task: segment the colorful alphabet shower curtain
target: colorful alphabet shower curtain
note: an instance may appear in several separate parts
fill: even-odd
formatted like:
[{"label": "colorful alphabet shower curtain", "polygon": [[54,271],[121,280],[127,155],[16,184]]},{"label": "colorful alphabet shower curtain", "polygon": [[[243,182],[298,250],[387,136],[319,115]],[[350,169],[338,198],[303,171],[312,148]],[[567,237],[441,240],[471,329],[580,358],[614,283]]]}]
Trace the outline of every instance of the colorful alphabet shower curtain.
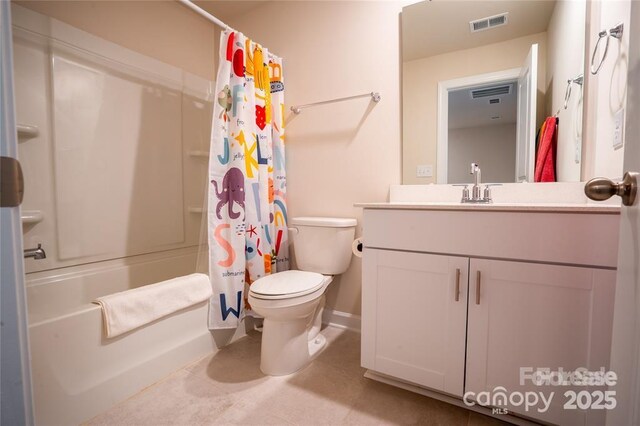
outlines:
[{"label": "colorful alphabet shower curtain", "polygon": [[228,30],[221,35],[219,66],[216,83],[217,100],[215,100],[209,168],[208,213],[209,271],[214,294],[210,302],[209,329],[235,328],[244,316],[252,313],[247,298],[249,285],[259,278],[274,272],[288,269],[288,252],[284,139],[284,89],[281,59],[269,54],[267,49],[253,42],[240,33]]}]

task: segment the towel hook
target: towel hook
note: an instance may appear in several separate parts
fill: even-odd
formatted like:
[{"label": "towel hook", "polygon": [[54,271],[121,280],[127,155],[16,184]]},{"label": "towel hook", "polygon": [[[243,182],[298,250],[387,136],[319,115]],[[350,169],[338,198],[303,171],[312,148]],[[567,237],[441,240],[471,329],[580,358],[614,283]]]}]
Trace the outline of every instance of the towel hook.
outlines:
[{"label": "towel hook", "polygon": [[[605,60],[608,52],[609,43],[611,37],[615,38],[619,40],[623,37],[623,23],[621,23],[608,30],[603,30],[598,33],[598,39],[594,48],[591,60],[591,65],[590,70],[593,75],[596,75],[599,71]],[[605,44],[604,51],[597,66],[594,69],[596,57],[598,50],[599,45],[603,38],[606,39]]]}]

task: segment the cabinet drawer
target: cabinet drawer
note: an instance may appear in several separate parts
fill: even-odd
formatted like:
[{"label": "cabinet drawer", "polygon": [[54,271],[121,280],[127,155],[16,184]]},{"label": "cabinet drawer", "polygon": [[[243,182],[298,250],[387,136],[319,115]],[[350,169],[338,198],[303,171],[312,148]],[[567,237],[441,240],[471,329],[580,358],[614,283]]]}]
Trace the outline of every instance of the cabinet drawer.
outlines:
[{"label": "cabinet drawer", "polygon": [[615,268],[617,263],[619,215],[579,213],[505,212],[479,211],[389,210],[365,209],[363,226],[365,237],[365,247],[483,257],[542,262],[560,263]]}]

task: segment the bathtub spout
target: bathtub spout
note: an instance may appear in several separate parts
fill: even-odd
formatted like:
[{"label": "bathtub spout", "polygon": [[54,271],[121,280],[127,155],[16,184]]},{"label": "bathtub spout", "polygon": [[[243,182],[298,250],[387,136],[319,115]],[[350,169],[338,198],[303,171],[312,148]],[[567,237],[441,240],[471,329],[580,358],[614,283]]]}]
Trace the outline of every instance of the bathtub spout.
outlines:
[{"label": "bathtub spout", "polygon": [[34,260],[38,260],[45,259],[46,257],[46,253],[43,248],[42,248],[40,243],[39,242],[37,248],[33,249],[25,249],[24,252],[24,258],[33,258]]}]

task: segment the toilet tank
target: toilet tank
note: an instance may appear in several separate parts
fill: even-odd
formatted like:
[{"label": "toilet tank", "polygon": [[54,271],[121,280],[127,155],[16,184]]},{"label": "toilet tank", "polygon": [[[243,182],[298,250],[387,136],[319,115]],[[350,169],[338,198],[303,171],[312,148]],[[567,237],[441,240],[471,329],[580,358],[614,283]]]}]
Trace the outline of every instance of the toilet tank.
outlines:
[{"label": "toilet tank", "polygon": [[355,236],[356,218],[300,217],[291,219],[290,225],[298,231],[292,233],[293,247],[297,266],[299,270],[321,273],[327,275],[336,275],[344,273],[347,269],[350,263],[352,255],[352,244]]}]

